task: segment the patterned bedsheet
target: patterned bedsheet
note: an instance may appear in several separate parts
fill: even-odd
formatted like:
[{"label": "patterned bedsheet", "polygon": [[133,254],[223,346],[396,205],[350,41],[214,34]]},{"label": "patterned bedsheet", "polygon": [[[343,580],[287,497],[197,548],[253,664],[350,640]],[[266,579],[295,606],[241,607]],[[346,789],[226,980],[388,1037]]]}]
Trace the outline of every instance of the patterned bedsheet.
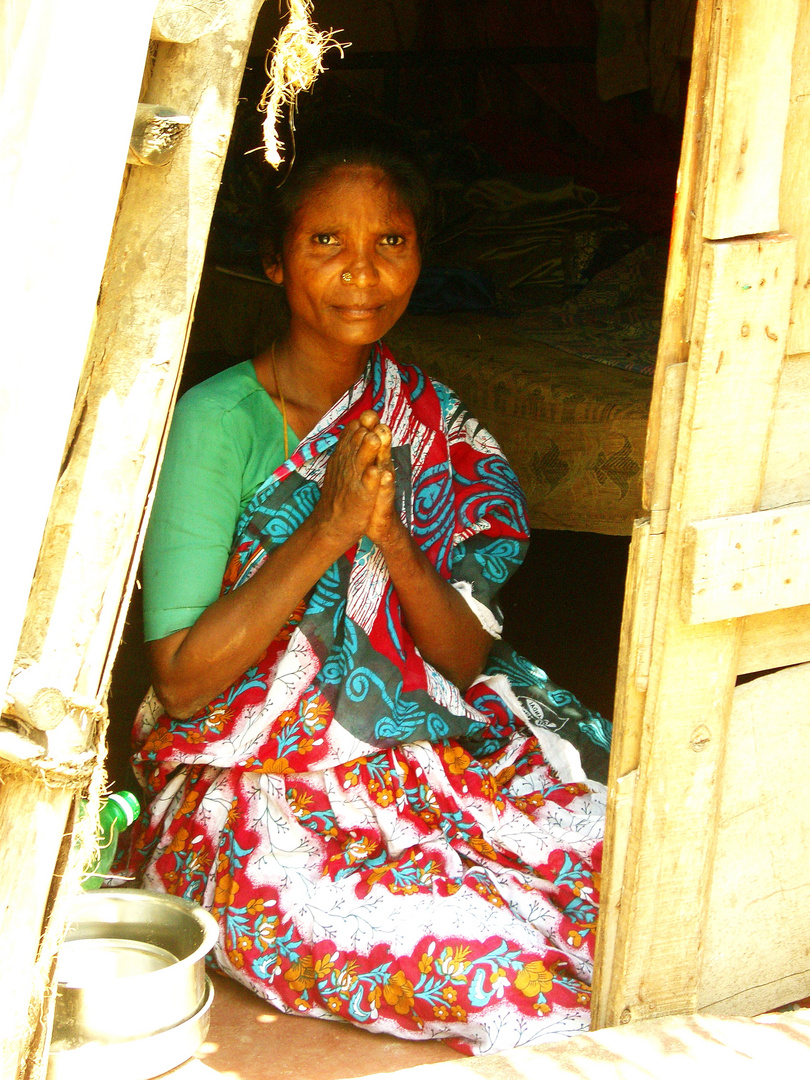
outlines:
[{"label": "patterned bedsheet", "polygon": [[528,499],[531,527],[629,535],[634,518],[641,516],[641,476],[652,385],[649,377],[579,358],[545,344],[515,335],[511,319],[469,314],[404,316],[386,339],[399,359],[419,366],[454,389],[473,413],[497,438],[521,481]]}]

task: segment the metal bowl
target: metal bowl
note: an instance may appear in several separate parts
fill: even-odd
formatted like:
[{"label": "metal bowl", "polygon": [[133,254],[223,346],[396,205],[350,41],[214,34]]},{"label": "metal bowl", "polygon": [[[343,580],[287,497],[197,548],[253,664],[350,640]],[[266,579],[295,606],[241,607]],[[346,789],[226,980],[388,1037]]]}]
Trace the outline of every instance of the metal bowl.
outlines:
[{"label": "metal bowl", "polygon": [[151,1080],[168,1072],[190,1059],[207,1037],[214,991],[210,979],[206,979],[206,995],[202,1005],[192,1017],[175,1027],[151,1036],[108,1043],[90,1042],[71,1047],[51,1047],[46,1080],[95,1080],[108,1076],[116,1080]]},{"label": "metal bowl", "polygon": [[198,1014],[208,995],[203,961],[217,939],[218,924],[211,914],[195,903],[179,897],[133,889],[110,889],[87,893],[78,898],[71,912],[71,925],[57,962],[57,994],[51,1050],[64,1051],[94,1043],[105,1044],[148,1038],[176,1027]]}]

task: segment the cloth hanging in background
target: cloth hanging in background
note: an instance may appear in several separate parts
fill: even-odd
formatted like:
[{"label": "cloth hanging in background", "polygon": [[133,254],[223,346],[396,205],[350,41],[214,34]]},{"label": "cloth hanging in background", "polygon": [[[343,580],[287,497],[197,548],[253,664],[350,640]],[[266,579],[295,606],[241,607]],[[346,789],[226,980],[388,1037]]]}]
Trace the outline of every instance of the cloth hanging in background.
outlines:
[{"label": "cloth hanging in background", "polygon": [[600,16],[596,63],[597,85],[600,98],[607,101],[619,96],[636,92],[650,87],[650,73],[648,59],[649,29],[646,0],[602,0],[597,5],[600,10]]},{"label": "cloth hanging in background", "polygon": [[696,0],[652,0],[648,13],[646,0],[601,0],[596,67],[598,95],[606,101],[622,95],[649,88],[652,93],[654,110],[676,120],[680,119],[685,88],[682,84],[682,76],[691,57]]},{"label": "cloth hanging in background", "polygon": [[686,88],[684,81],[688,82],[688,65],[691,60],[695,18],[696,0],[652,0],[650,11],[650,79],[655,110],[676,120],[680,119]]},{"label": "cloth hanging in background", "polygon": [[432,263],[444,267],[460,267],[489,273],[497,285],[507,289],[529,284],[555,288],[580,287],[589,279],[591,266],[608,246],[616,246],[629,231],[627,224],[620,219],[615,205],[607,204],[593,191],[570,180],[548,180],[524,176],[519,184],[507,179],[487,178],[468,186],[457,200],[456,215],[435,239],[431,253]]}]

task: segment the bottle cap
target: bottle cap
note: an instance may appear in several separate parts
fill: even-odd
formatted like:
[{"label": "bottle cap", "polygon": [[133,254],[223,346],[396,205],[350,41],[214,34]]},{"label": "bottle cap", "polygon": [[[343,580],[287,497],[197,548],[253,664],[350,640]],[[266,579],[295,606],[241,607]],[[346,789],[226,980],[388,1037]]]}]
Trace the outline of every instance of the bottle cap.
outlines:
[{"label": "bottle cap", "polygon": [[138,817],[140,813],[140,805],[137,796],[128,791],[110,793],[107,801],[117,807],[123,815],[126,821],[126,827],[132,824]]}]

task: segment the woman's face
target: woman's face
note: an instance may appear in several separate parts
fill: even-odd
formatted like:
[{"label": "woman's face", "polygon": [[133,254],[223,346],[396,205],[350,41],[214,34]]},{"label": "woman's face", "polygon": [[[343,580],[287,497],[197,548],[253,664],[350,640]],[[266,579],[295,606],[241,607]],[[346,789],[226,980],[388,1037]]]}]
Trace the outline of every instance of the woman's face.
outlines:
[{"label": "woman's face", "polygon": [[341,166],[332,170],[318,187],[310,192],[295,214],[285,238],[281,263],[267,270],[268,277],[285,288],[291,315],[291,337],[316,344],[364,346],[383,336],[403,314],[419,274],[421,264],[413,215],[400,200],[385,172],[372,166]]}]

